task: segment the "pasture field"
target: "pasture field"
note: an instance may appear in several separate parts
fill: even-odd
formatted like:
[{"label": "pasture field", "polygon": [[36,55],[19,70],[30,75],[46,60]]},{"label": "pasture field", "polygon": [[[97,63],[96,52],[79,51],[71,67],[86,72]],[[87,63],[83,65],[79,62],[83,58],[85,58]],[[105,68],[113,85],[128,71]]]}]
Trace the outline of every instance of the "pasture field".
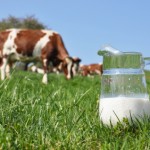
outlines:
[{"label": "pasture field", "polygon": [[[44,85],[41,83],[42,75],[28,72],[14,71],[10,80],[0,81],[0,149],[5,150],[25,150],[23,149],[32,150],[107,150],[146,150],[150,149],[150,118],[144,118],[140,121],[138,120],[129,124],[127,120],[125,120],[124,124],[119,124],[114,127],[105,126],[99,121],[98,106],[100,91],[100,77],[96,76],[92,78],[78,76],[68,82],[62,75],[49,74],[49,85]],[[148,89],[148,93],[150,93],[150,73],[146,73]]]}]

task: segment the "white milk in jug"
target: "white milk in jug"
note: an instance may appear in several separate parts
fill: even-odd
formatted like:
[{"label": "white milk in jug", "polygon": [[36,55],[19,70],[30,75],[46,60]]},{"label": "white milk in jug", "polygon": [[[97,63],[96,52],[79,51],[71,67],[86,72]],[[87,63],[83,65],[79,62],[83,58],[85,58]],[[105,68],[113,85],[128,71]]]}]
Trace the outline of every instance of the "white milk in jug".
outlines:
[{"label": "white milk in jug", "polygon": [[120,120],[121,122],[123,118],[126,118],[131,119],[131,115],[133,120],[135,116],[137,118],[144,115],[145,114],[150,114],[150,103],[148,98],[146,99],[142,98],[124,97],[114,97],[112,98],[102,98],[100,99],[100,103],[99,108],[100,118],[104,124],[110,124],[110,120],[113,125],[114,125]]}]

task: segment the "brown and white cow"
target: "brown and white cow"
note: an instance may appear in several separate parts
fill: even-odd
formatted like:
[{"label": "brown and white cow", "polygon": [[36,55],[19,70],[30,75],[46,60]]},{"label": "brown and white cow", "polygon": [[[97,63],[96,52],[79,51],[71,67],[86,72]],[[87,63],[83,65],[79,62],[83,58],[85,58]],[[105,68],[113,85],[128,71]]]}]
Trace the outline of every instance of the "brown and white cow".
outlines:
[{"label": "brown and white cow", "polygon": [[80,67],[80,71],[82,76],[90,76],[96,74],[101,75],[103,72],[103,68],[102,64],[99,64],[95,63],[93,64],[85,65],[81,65]]},{"label": "brown and white cow", "polygon": [[29,62],[41,61],[43,65],[44,74],[43,77],[42,82],[46,84],[48,83],[47,72],[48,74],[48,66],[49,62],[56,64],[57,61],[57,63],[61,63],[61,61],[63,65],[62,65],[64,73],[67,79],[69,79],[73,76],[72,71],[73,61],[71,57],[69,55],[66,49],[60,34],[52,30],[41,30],[21,29],[10,29],[0,32],[0,58],[1,76],[1,80],[4,80],[7,73],[6,72],[10,73],[8,68],[6,71],[7,66],[12,62],[16,61]]},{"label": "brown and white cow", "polygon": [[[77,75],[77,74],[79,70],[79,65],[81,61],[82,60],[78,57],[74,57],[72,58],[73,62],[72,69],[73,76]],[[51,72],[54,72],[58,74],[62,72],[63,70],[63,64],[61,61],[61,63],[56,65],[54,64],[51,65]]]},{"label": "brown and white cow", "polygon": [[[54,73],[59,74],[63,72],[63,64],[61,61],[58,65],[55,61],[55,64],[51,63],[50,62],[49,68],[49,72],[53,72]],[[77,57],[73,57],[72,59],[73,61],[72,70],[73,76],[77,75],[77,74],[79,70],[79,65],[81,61],[81,59]],[[28,63],[27,70],[34,72],[41,73],[42,73],[43,75],[44,71],[41,67],[36,66],[36,64],[32,63],[30,63],[29,65]]]}]

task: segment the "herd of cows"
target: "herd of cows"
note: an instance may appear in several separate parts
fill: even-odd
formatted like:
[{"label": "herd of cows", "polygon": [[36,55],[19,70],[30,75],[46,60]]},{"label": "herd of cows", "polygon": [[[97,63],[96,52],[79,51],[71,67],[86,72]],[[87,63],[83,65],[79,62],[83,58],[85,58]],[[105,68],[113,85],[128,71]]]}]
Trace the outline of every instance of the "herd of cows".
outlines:
[{"label": "herd of cows", "polygon": [[[79,74],[83,76],[89,76],[94,74],[98,74],[101,75],[103,71],[102,66],[102,64],[97,64],[99,63],[87,65],[81,65],[81,59],[77,57],[71,57],[65,47],[64,43],[60,34],[52,30],[42,30],[20,29],[7,29],[9,30],[1,31],[0,34],[0,62],[1,80],[4,80],[5,78],[10,76],[10,68],[15,68],[13,67],[24,69],[22,70],[27,70],[43,74],[42,82],[45,84],[49,83],[48,82],[48,76],[47,78],[48,73],[52,72],[61,73],[63,72],[66,78],[70,79],[77,74]],[[36,65],[39,64],[41,65]]]}]

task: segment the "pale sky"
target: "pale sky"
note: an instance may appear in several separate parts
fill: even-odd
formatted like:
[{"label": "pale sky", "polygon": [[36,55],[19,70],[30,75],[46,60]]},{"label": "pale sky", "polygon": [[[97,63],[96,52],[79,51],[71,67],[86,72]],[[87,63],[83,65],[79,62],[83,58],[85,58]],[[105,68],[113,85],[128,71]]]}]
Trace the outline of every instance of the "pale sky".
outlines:
[{"label": "pale sky", "polygon": [[150,0],[77,0],[73,1],[69,0],[1,0],[0,11],[0,20],[4,19],[11,15],[12,16],[20,18],[24,18],[32,15],[49,28],[55,30],[61,34],[65,44],[70,56],[76,56],[82,59],[82,64],[98,63],[102,61],[102,57],[97,55],[97,51],[104,45],[110,45],[119,50],[124,51],[134,51],[141,52],[144,58],[150,56]]}]

